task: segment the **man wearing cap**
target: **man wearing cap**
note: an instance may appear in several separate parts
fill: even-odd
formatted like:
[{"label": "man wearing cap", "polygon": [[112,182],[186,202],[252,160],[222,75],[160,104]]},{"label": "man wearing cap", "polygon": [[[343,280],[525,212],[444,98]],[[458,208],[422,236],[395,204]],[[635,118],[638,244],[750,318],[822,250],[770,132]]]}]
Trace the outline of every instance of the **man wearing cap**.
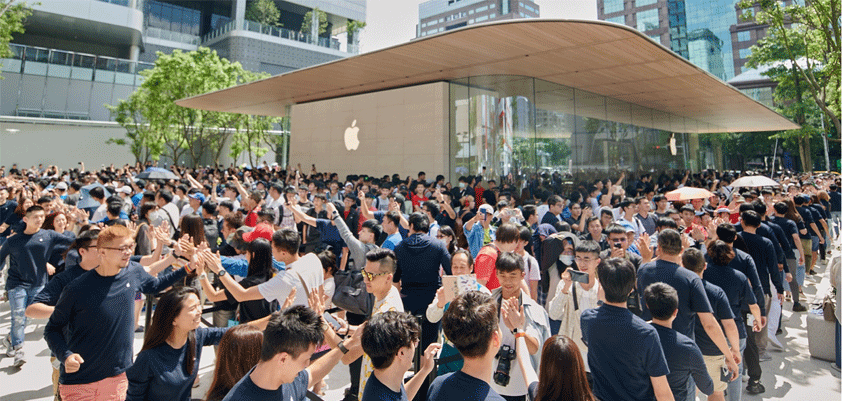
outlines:
[{"label": "man wearing cap", "polygon": [[67,197],[67,196],[66,192],[68,188],[67,183],[66,183],[62,181],[62,182],[57,183],[54,188],[55,193],[56,193],[59,197],[63,202]]},{"label": "man wearing cap", "polygon": [[116,190],[118,196],[122,199],[123,203],[121,208],[121,212],[127,216],[131,216],[134,205],[131,199],[132,189],[128,186],[122,186]]},{"label": "man wearing cap", "polygon": [[206,200],[203,194],[199,192],[194,192],[187,195],[189,204],[184,207],[181,211],[179,218],[179,223],[183,217],[190,214],[199,214],[201,206]]}]

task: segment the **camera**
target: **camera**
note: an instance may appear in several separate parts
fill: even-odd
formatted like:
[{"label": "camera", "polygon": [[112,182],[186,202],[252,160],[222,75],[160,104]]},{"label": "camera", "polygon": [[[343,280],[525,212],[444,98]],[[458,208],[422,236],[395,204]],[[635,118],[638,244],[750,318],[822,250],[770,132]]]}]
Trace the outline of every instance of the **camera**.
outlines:
[{"label": "camera", "polygon": [[502,345],[495,357],[498,359],[498,364],[493,376],[494,382],[499,385],[504,387],[508,385],[510,378],[511,361],[517,357],[514,349],[508,345]]}]

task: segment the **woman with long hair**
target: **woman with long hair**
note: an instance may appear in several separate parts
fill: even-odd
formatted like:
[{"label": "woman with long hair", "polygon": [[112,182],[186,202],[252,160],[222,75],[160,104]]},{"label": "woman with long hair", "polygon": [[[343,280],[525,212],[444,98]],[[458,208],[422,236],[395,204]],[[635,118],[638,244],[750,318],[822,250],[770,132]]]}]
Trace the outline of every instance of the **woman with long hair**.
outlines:
[{"label": "woman with long hair", "polygon": [[439,230],[435,238],[442,240],[445,244],[449,254],[453,255],[459,248],[456,243],[456,236],[453,230],[450,226],[442,225]]},{"label": "woman with long hair", "polygon": [[22,192],[18,199],[16,208],[12,214],[11,212],[4,222],[0,226],[0,235],[4,236],[4,237],[9,235],[11,230],[12,231],[22,232],[24,227],[22,221],[27,209],[35,204],[31,197],[27,196]]},{"label": "woman with long hair", "polygon": [[[227,263],[232,263],[236,261],[248,263],[246,277],[238,282],[246,289],[263,283],[271,279],[275,271],[272,254],[271,244],[265,238],[256,238],[249,245],[245,261],[222,257],[227,260],[223,262],[223,267]],[[271,304],[264,299],[255,300],[239,303],[239,323],[245,323],[268,316],[273,310]],[[198,272],[200,276],[199,280],[207,299],[213,302],[227,301],[231,304],[236,305],[237,301],[227,289],[216,289],[202,272],[204,268],[203,263],[199,263]],[[235,268],[225,268],[229,273],[234,274]]]},{"label": "woman with long hair", "polygon": [[526,382],[528,383],[530,399],[537,401],[597,401],[589,386],[582,358],[578,347],[573,340],[563,335],[555,335],[546,340],[542,350],[540,372],[536,375],[529,359],[524,340],[518,338],[517,350],[518,360]]},{"label": "woman with long hair", "polygon": [[223,399],[234,385],[248,373],[259,361],[263,337],[263,332],[257,328],[249,325],[239,325],[232,328],[225,333],[219,343],[212,384],[206,396],[206,401],[219,401]]},{"label": "woman with long hair", "polygon": [[203,346],[218,345],[227,328],[209,328],[199,327],[202,309],[198,291],[191,287],[181,287],[169,291],[159,299],[153,318],[151,326],[144,339],[144,344],[134,363],[126,372],[129,383],[127,400],[177,400],[190,401],[192,386],[197,376]]},{"label": "woman with long hair", "polygon": [[203,242],[205,242],[204,223],[200,215],[194,214],[188,214],[183,217],[179,225],[180,232],[182,236],[189,235],[194,246],[198,246]]}]

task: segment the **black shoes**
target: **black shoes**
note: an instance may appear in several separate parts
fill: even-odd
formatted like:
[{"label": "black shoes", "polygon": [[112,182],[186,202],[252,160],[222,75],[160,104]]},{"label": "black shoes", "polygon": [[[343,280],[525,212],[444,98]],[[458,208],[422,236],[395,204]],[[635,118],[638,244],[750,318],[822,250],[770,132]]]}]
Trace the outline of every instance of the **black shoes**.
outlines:
[{"label": "black shoes", "polygon": [[765,387],[761,384],[759,380],[749,380],[748,384],[746,388],[747,393],[752,394],[752,395],[759,394],[765,392]]},{"label": "black shoes", "polygon": [[792,308],[792,312],[803,312],[807,311],[807,308],[803,305],[799,303],[795,303]]}]

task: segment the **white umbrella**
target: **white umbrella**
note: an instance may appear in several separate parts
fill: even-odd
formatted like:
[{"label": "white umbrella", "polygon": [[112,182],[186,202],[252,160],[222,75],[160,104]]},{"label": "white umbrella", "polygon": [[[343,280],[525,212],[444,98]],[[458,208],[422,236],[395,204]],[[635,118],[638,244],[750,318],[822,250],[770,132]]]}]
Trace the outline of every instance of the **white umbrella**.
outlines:
[{"label": "white umbrella", "polygon": [[772,179],[765,176],[759,175],[749,176],[742,177],[732,182],[731,186],[735,188],[740,187],[757,187],[776,186],[780,186],[780,184]]}]

